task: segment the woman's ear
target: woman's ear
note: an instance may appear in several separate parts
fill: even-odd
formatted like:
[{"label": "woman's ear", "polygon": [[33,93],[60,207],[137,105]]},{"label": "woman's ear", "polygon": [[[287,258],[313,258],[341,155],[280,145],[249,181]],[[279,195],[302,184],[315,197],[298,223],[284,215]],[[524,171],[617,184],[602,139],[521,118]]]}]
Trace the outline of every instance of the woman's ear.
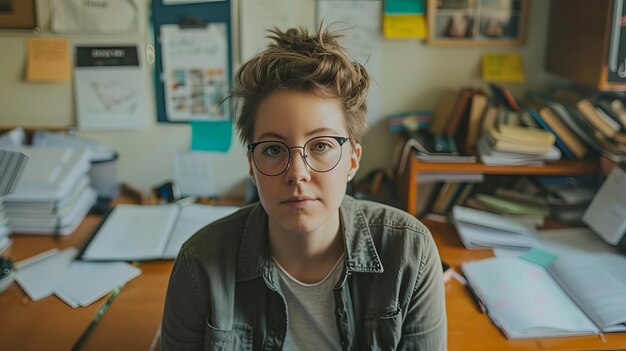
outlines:
[{"label": "woman's ear", "polygon": [[247,152],[247,158],[249,166],[249,174],[251,178],[251,180],[255,186],[257,185],[253,169],[253,160],[252,160],[250,152]]},{"label": "woman's ear", "polygon": [[361,155],[362,153],[362,146],[358,143],[357,143],[351,146],[350,168],[348,174],[348,181],[349,181],[355,178],[354,177],[359,168]]}]

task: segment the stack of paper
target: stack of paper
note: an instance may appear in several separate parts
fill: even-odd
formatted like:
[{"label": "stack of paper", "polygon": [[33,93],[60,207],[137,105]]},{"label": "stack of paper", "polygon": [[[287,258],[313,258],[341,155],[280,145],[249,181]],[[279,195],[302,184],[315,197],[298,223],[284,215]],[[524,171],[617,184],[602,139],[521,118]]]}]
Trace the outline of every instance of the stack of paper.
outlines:
[{"label": "stack of paper", "polygon": [[[11,242],[8,236],[10,232],[6,218],[3,202],[4,196],[13,192],[19,180],[27,162],[27,158],[24,154],[17,152],[11,152],[4,150],[0,150],[0,253],[10,246]],[[20,130],[9,133],[9,135],[4,141],[10,141],[5,145],[11,145],[13,138],[10,136],[16,136],[17,140],[20,140]]]},{"label": "stack of paper", "polygon": [[11,245],[11,241],[8,235],[10,232],[6,218],[3,202],[3,198],[4,197],[0,196],[0,254],[7,248]]},{"label": "stack of paper", "polygon": [[10,151],[18,151],[28,156],[29,160],[25,167],[19,183],[12,194],[6,196],[4,201],[7,220],[11,231],[17,233],[42,234],[60,234],[67,235],[73,232],[95,202],[96,194],[89,184],[88,172],[90,167],[89,160],[89,152],[84,149],[60,148],[36,148],[24,146],[20,147],[3,147]]},{"label": "stack of paper", "polygon": [[533,228],[511,218],[508,218],[500,215],[461,206],[455,206],[453,209],[453,215],[452,219],[461,240],[466,248],[471,249],[506,248],[529,248],[534,246],[538,243]]},{"label": "stack of paper", "polygon": [[106,294],[116,287],[124,284],[139,275],[141,271],[136,267],[124,262],[100,263],[73,261],[77,253],[76,248],[69,248],[61,251],[54,249],[41,254],[16,264],[17,273],[16,280],[33,301],[37,301],[53,294],[56,295],[69,305],[74,308],[87,306]]}]

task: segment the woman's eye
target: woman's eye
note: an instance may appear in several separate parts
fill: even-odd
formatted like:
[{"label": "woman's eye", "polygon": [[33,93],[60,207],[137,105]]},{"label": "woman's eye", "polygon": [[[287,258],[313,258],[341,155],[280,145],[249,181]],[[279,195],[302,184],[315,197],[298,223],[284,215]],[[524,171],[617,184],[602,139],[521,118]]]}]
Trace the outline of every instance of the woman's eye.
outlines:
[{"label": "woman's eye", "polygon": [[314,151],[318,152],[322,152],[328,150],[330,147],[331,146],[326,143],[322,142],[317,142],[319,143],[315,143],[313,147]]},{"label": "woman's eye", "polygon": [[273,145],[266,147],[263,152],[265,154],[270,156],[274,156],[278,155],[282,152],[282,148],[278,145]]}]

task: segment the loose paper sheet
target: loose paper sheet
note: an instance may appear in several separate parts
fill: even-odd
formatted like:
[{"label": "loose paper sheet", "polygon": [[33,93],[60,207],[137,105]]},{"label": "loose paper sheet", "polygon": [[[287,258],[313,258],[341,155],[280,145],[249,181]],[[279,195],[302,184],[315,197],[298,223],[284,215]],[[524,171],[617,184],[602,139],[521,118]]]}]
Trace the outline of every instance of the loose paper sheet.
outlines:
[{"label": "loose paper sheet", "polygon": [[587,224],[608,243],[615,245],[619,243],[626,232],[626,191],[626,172],[619,167],[615,166],[593,199],[583,216],[583,221]]},{"label": "loose paper sheet", "polygon": [[383,21],[384,23],[384,35],[386,38],[401,39],[423,39],[427,37],[427,30],[426,21],[424,15],[418,15],[412,14],[410,15],[384,15]]},{"label": "loose paper sheet", "polygon": [[70,66],[69,43],[66,39],[60,38],[28,38],[27,44],[26,80],[36,82],[58,82],[70,80]]},{"label": "loose paper sheet", "polygon": [[482,60],[482,68],[483,78],[485,81],[500,82],[525,82],[525,74],[523,61],[520,53],[488,53],[483,55]]},{"label": "loose paper sheet", "polygon": [[381,60],[380,56],[382,43],[380,20],[382,12],[382,1],[336,1],[324,0],[318,2],[317,19],[319,24],[323,19],[327,24],[338,22],[340,28],[346,28],[345,36],[339,39],[341,45],[346,48],[349,55],[355,60],[365,66],[371,80],[367,101],[369,121],[378,120],[380,116],[382,95],[379,87],[375,82],[381,82]]},{"label": "loose paper sheet", "polygon": [[301,27],[308,28],[310,32],[315,30],[315,21],[313,7],[314,2],[310,0],[240,0],[240,41],[241,39],[240,56],[241,62],[245,62],[259,52],[266,48],[270,41],[267,37],[268,33],[268,29],[277,28],[284,31],[290,28]]}]

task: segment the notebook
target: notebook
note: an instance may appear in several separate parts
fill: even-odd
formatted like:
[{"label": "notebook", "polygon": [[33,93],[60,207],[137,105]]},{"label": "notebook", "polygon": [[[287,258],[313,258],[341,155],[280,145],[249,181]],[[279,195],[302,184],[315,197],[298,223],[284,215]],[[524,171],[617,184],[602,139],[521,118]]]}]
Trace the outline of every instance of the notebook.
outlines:
[{"label": "notebook", "polygon": [[86,245],[81,256],[82,260],[105,261],[119,260],[132,261],[167,259],[175,259],[183,243],[197,231],[206,225],[236,211],[238,207],[192,204],[188,205],[172,204],[168,205],[143,206],[139,205],[117,205]]},{"label": "notebook", "polygon": [[578,255],[561,256],[545,266],[517,257],[497,257],[465,263],[461,268],[473,292],[495,325],[510,339],[553,337],[594,334],[609,332],[626,331],[626,304],[623,299],[626,294],[626,257],[605,253],[588,256],[583,259]]}]

